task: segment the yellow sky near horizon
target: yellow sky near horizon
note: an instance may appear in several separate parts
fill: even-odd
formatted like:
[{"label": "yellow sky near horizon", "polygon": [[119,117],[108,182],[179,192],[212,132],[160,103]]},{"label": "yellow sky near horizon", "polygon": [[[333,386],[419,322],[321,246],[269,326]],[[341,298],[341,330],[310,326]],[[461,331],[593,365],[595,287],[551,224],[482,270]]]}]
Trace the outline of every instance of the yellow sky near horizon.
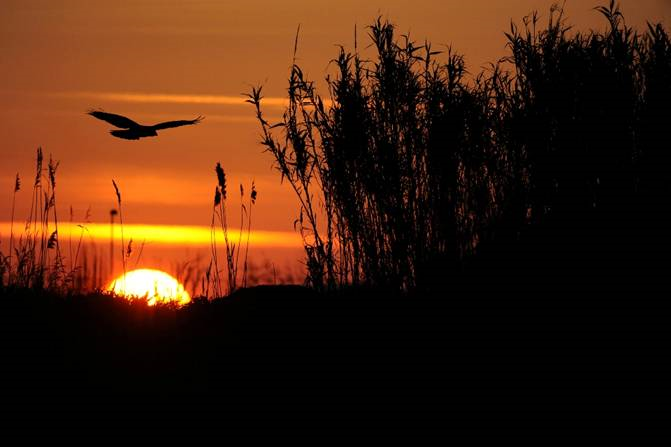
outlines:
[{"label": "yellow sky near horizon", "polygon": [[[127,244],[132,239],[136,245],[143,243],[166,245],[188,245],[196,247],[210,246],[212,242],[212,232],[209,226],[183,225],[158,225],[124,224],[122,235],[118,219],[113,232],[110,223],[98,223],[61,221],[58,225],[58,231],[62,239],[68,237],[77,240],[81,234],[87,239],[105,242],[109,242],[111,236],[117,245],[123,241]],[[300,234],[293,232],[251,230],[248,235],[247,229],[240,230],[239,226],[233,226],[228,229],[228,235],[232,244],[246,246],[248,240],[250,247],[301,248]],[[9,222],[0,222],[0,239],[7,240],[12,233],[16,241],[21,237],[25,238],[27,234],[41,234],[39,228],[32,228],[27,233],[25,222],[16,220],[13,224]],[[220,247],[224,242],[224,235],[218,224],[215,229],[214,242]],[[53,224],[44,232],[47,236],[57,228]]]},{"label": "yellow sky near horizon", "polygon": [[[112,178],[120,185],[124,199],[124,215],[129,224],[206,225],[210,223],[212,194],[216,179],[213,166],[220,161],[227,172],[232,190],[255,181],[259,194],[253,225],[256,230],[291,232],[299,207],[287,185],[281,185],[269,154],[263,153],[252,108],[240,94],[261,83],[268,98],[266,113],[270,118],[281,116],[285,84],[291,62],[295,33],[300,23],[298,61],[321,87],[338,44],[352,48],[355,25],[359,31],[360,47],[365,49],[365,26],[381,14],[397,24],[399,33],[409,32],[418,41],[430,40],[437,49],[450,43],[456,51],[465,54],[468,67],[475,72],[506,54],[504,34],[513,18],[516,22],[535,8],[546,18],[553,0],[520,0],[498,1],[480,0],[354,1],[324,2],[315,0],[238,2],[234,1],[120,0],[116,2],[4,0],[0,20],[0,222],[10,221],[14,175],[20,173],[24,185],[17,198],[16,217],[25,218],[29,205],[36,147],[41,146],[59,162],[57,197],[60,214],[66,216],[71,205],[80,220],[90,207],[93,222],[106,222],[115,201]],[[100,108],[145,123],[207,116],[200,125],[161,131],[158,137],[131,142],[109,136],[111,126],[84,114],[90,108]],[[671,0],[621,0],[622,8],[628,23],[643,31],[646,20],[661,21],[669,28]],[[566,1],[567,17],[576,29],[603,28],[606,23],[592,8],[606,1],[573,1]],[[236,209],[237,194],[231,194],[231,208]]]}]

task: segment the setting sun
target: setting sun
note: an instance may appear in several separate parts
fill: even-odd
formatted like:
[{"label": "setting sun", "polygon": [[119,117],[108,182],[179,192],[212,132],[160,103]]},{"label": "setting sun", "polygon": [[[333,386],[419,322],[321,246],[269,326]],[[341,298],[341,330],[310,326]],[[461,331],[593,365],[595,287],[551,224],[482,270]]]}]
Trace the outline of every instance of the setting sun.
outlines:
[{"label": "setting sun", "polygon": [[158,302],[174,302],[180,305],[188,303],[191,299],[190,295],[185,290],[183,286],[173,277],[163,271],[151,269],[138,269],[126,273],[125,278],[123,274],[117,278],[108,285],[107,290],[113,291],[116,295],[132,298],[146,298],[148,305],[154,305]]}]

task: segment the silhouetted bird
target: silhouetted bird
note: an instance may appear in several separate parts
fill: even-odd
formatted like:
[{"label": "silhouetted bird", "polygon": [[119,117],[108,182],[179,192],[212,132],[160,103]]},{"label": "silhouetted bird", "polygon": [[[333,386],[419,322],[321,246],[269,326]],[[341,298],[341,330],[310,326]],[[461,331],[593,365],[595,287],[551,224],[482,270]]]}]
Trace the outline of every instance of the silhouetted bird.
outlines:
[{"label": "silhouetted bird", "polygon": [[110,132],[113,136],[129,140],[137,140],[144,137],[157,136],[157,130],[159,130],[187,125],[198,124],[204,117],[200,116],[193,120],[182,120],[165,122],[149,126],[141,125],[126,117],[119,115],[105,112],[98,110],[93,110],[86,113],[96,118],[107,122],[115,126],[125,130],[111,130]]}]

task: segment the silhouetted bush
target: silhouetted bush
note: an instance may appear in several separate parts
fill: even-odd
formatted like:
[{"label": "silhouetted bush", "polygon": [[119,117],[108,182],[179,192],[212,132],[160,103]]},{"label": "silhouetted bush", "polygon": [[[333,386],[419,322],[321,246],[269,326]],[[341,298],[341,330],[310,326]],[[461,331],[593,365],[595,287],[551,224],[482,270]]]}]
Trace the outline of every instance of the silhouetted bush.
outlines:
[{"label": "silhouetted bush", "polygon": [[[666,140],[671,96],[671,49],[667,32],[657,23],[644,36],[628,27],[615,3],[595,9],[609,21],[607,30],[571,34],[560,7],[552,7],[547,27],[541,30],[537,13],[525,18],[521,29],[513,23],[507,36],[511,54],[479,75],[468,77],[463,57],[449,50],[443,63],[429,44],[417,45],[406,36],[396,39],[393,24],[378,19],[368,30],[377,55],[372,62],[342,48],[334,61],[337,72],[329,81],[331,103],[322,100],[297,64],[292,65],[288,93],[289,105],[281,122],[272,125],[263,118],[261,87],[248,94],[262,128],[264,146],[273,156],[283,179],[287,179],[300,199],[300,213],[296,223],[304,238],[309,281],[317,288],[331,288],[350,283],[409,290],[432,282],[435,275],[456,270],[467,257],[491,243],[518,243],[523,228],[574,219],[593,226],[582,234],[580,224],[574,234],[576,243],[601,231],[602,225],[632,208],[665,210],[669,195],[666,175],[669,165]],[[274,135],[275,127],[283,132],[281,139]],[[607,236],[614,237],[620,227],[616,226]]]}]

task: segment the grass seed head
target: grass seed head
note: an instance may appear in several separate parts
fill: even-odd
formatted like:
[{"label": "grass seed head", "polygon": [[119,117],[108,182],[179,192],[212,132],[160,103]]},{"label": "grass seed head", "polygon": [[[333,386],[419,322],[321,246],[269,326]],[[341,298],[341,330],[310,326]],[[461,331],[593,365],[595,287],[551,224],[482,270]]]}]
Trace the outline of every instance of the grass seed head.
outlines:
[{"label": "grass seed head", "polygon": [[113,178],[112,181],[115,191],[119,205],[121,202],[121,195],[118,187]]},{"label": "grass seed head", "polygon": [[221,202],[221,195],[219,187],[215,187],[214,203],[214,207],[217,207]]},{"label": "grass seed head", "polygon": [[222,194],[224,201],[226,198],[226,178],[224,170],[221,165],[218,161],[215,170],[217,175],[219,188],[221,189],[221,196]]}]

